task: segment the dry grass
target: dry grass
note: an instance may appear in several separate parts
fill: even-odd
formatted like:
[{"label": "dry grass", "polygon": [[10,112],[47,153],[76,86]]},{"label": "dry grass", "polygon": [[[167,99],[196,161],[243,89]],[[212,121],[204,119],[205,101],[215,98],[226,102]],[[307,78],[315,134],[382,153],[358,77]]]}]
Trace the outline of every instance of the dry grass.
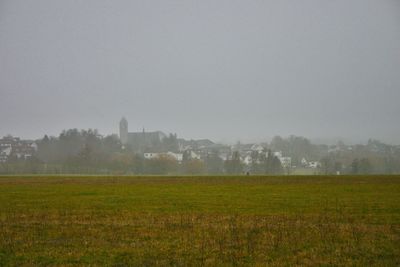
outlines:
[{"label": "dry grass", "polygon": [[[96,266],[304,266],[400,266],[400,240],[399,207],[400,193],[399,189],[400,179],[392,177],[387,181],[375,183],[376,178],[365,178],[361,185],[356,178],[354,183],[325,183],[317,176],[315,183],[309,182],[309,177],[305,178],[306,183],[274,183],[267,179],[264,183],[256,177],[254,183],[232,182],[227,183],[204,180],[180,183],[169,177],[173,181],[156,183],[160,177],[141,178],[141,183],[125,182],[127,178],[113,178],[116,185],[111,185],[107,178],[74,178],[66,177],[64,183],[47,182],[49,178],[31,177],[29,182],[22,178],[0,178],[0,218],[0,261],[3,266],[91,265]],[[128,198],[136,193],[136,198]]]}]

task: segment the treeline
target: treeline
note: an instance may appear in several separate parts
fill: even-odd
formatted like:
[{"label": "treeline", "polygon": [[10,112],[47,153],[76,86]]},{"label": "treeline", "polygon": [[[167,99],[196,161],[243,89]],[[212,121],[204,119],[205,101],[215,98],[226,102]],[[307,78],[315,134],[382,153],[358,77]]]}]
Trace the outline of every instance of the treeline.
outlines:
[{"label": "treeline", "polygon": [[291,157],[292,165],[297,166],[301,166],[301,159],[305,158],[310,161],[316,161],[320,160],[323,156],[327,154],[330,147],[326,145],[312,144],[311,141],[306,138],[292,135],[286,138],[280,136],[276,136],[271,140],[270,144],[265,144],[273,151],[281,151],[283,155]]},{"label": "treeline", "polygon": [[340,142],[335,148],[335,150],[328,153],[321,159],[321,163],[322,163],[320,172],[323,174],[334,174],[338,173],[345,174],[396,174],[400,173],[400,147],[388,145],[376,140],[369,140],[366,145],[361,145],[347,146]]},{"label": "treeline", "polygon": [[275,151],[282,151],[284,155],[291,157],[292,161],[292,166],[301,167],[303,158],[309,161],[317,161],[321,164],[316,173],[321,174],[396,174],[400,173],[400,146],[389,145],[376,140],[369,140],[367,144],[347,145],[339,141],[336,145],[317,144],[313,144],[307,139],[303,137],[291,136],[284,138],[278,136],[273,138],[269,145],[270,148]]},{"label": "treeline", "polygon": [[[183,152],[183,159],[180,163],[173,157],[166,154],[154,159],[144,159],[143,153],[139,153],[129,146],[122,146],[117,135],[102,136],[95,130],[83,130],[72,129],[63,131],[58,137],[45,136],[36,142],[38,151],[28,159],[20,159],[11,156],[7,162],[0,163],[0,174],[25,173],[50,173],[103,174],[242,174],[246,173],[257,174],[290,174],[300,168],[311,168],[303,163],[314,161],[319,163],[319,167],[312,170],[316,174],[400,174],[400,146],[394,146],[385,144],[376,140],[370,140],[367,144],[347,145],[341,142],[335,145],[321,145],[313,144],[307,139],[303,137],[291,136],[284,138],[278,136],[273,138],[271,142],[262,144],[262,151],[251,151],[251,161],[247,164],[243,163],[244,156],[248,155],[250,145],[237,145],[230,149],[230,154],[214,149],[207,149],[200,159],[191,158],[189,151]],[[176,135],[170,135],[161,141],[155,152],[178,152],[178,140]],[[283,169],[280,160],[274,155],[273,151],[279,151],[286,157],[291,157],[291,165]]]},{"label": "treeline", "polygon": [[[238,152],[234,152],[227,160],[221,159],[217,150],[209,152],[202,160],[191,158],[189,151],[183,152],[183,159],[180,163],[173,156],[165,155],[150,159],[145,159],[142,153],[137,153],[129,146],[122,146],[117,135],[102,136],[95,130],[83,130],[71,129],[62,132],[58,137],[45,136],[36,142],[38,148],[36,153],[28,159],[11,158],[8,162],[0,164],[0,173],[6,174],[15,173],[39,173],[60,174],[64,173],[79,174],[225,174],[242,174],[248,172],[270,174],[282,174],[279,160],[275,156],[266,157],[249,168],[242,163]],[[158,148],[163,152],[172,151],[177,153],[178,147],[176,135],[170,135],[162,141]]]}]

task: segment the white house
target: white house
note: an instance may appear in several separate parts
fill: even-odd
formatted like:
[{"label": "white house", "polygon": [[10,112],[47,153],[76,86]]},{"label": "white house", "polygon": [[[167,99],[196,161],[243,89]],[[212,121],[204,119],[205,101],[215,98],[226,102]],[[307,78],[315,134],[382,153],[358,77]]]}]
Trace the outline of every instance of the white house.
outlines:
[{"label": "white house", "polygon": [[5,145],[0,147],[0,162],[6,162],[9,157],[11,154],[12,149],[11,145],[7,146]]},{"label": "white house", "polygon": [[179,153],[170,152],[164,153],[158,153],[148,152],[143,154],[144,158],[149,160],[151,159],[155,159],[163,156],[167,156],[172,158],[179,162],[182,162],[183,158],[183,154]]},{"label": "white house", "polygon": [[247,165],[253,164],[252,163],[252,159],[251,155],[247,155],[243,157],[242,162]]},{"label": "white house", "polygon": [[281,157],[280,159],[282,167],[286,168],[290,168],[291,166],[291,157]]},{"label": "white house", "polygon": [[254,151],[256,151],[260,153],[264,151],[264,147],[258,144],[254,144],[251,146],[251,150]]},{"label": "white house", "polygon": [[196,154],[195,152],[191,150],[190,153],[190,157],[191,159],[195,159],[200,160],[201,159],[200,155]]},{"label": "white house", "polygon": [[321,166],[321,163],[317,161],[310,161],[308,164],[308,166],[311,168],[315,168],[313,169],[318,168]]},{"label": "white house", "polygon": [[291,157],[284,157],[281,151],[280,151],[272,153],[275,155],[273,156],[275,156],[280,160],[282,167],[286,168],[290,168],[291,166]]},{"label": "white house", "polygon": [[160,153],[144,153],[144,158],[147,159],[154,159],[159,157],[160,155]]},{"label": "white house", "polygon": [[171,156],[172,157],[179,162],[182,162],[183,158],[183,154],[181,153],[168,152],[167,155]]}]

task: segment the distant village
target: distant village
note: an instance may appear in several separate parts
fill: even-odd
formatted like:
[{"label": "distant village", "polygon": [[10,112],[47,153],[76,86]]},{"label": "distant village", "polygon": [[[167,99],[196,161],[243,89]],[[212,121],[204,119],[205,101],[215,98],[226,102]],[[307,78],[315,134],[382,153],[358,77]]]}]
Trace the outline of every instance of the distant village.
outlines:
[{"label": "distant village", "polygon": [[346,145],[340,141],[335,145],[322,145],[312,144],[307,138],[292,136],[284,138],[278,136],[273,138],[270,143],[255,143],[245,144],[239,142],[233,145],[219,144],[207,139],[195,140],[187,140],[179,137],[175,134],[166,134],[161,131],[147,131],[129,132],[128,120],[123,117],[119,123],[119,135],[102,136],[95,130],[81,130],[73,129],[64,131],[57,137],[45,137],[39,140],[22,140],[18,137],[6,136],[0,139],[0,173],[34,172],[65,173],[91,173],[162,174],[219,174],[223,173],[252,175],[253,174],[331,174],[396,173],[400,173],[400,147],[388,145],[375,140],[370,140],[364,145]]},{"label": "distant village", "polygon": [[[171,157],[179,163],[185,160],[198,160],[205,161],[212,156],[217,156],[223,161],[233,160],[236,154],[240,162],[244,166],[243,170],[248,174],[251,170],[251,166],[256,163],[260,164],[262,159],[267,158],[272,156],[278,159],[283,169],[289,169],[297,166],[292,166],[292,160],[290,156],[285,156],[282,151],[270,151],[265,144],[243,144],[239,143],[232,145],[217,144],[208,139],[194,140],[187,140],[179,138],[174,135],[168,136],[164,133],[160,131],[150,132],[146,132],[143,128],[143,132],[128,132],[128,122],[124,117],[120,122],[119,133],[121,144],[125,147],[130,147],[142,154],[145,159],[154,159],[162,157]],[[301,158],[301,166],[306,168],[317,169],[322,165],[319,161],[309,161],[305,158]],[[171,138],[171,143],[176,143],[174,147],[171,151],[162,151],[159,147],[164,139]]]}]

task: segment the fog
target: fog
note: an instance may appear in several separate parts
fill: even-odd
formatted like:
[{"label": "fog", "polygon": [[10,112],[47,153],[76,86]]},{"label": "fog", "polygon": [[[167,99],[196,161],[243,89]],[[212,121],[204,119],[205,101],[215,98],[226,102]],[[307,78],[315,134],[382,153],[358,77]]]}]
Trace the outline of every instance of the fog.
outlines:
[{"label": "fog", "polygon": [[104,134],[117,133],[119,120],[123,116],[129,119],[129,131],[139,131],[143,128],[175,133],[185,138],[208,138],[218,142],[251,141],[263,141],[275,135],[285,136],[292,134],[321,139],[341,138],[352,141],[363,141],[373,137],[392,144],[400,144],[400,0],[310,1],[106,1],[100,0],[70,1],[40,0],[34,1],[0,0],[0,136],[11,134],[25,138],[41,138],[44,134],[57,135],[65,128],[95,128]]}]

